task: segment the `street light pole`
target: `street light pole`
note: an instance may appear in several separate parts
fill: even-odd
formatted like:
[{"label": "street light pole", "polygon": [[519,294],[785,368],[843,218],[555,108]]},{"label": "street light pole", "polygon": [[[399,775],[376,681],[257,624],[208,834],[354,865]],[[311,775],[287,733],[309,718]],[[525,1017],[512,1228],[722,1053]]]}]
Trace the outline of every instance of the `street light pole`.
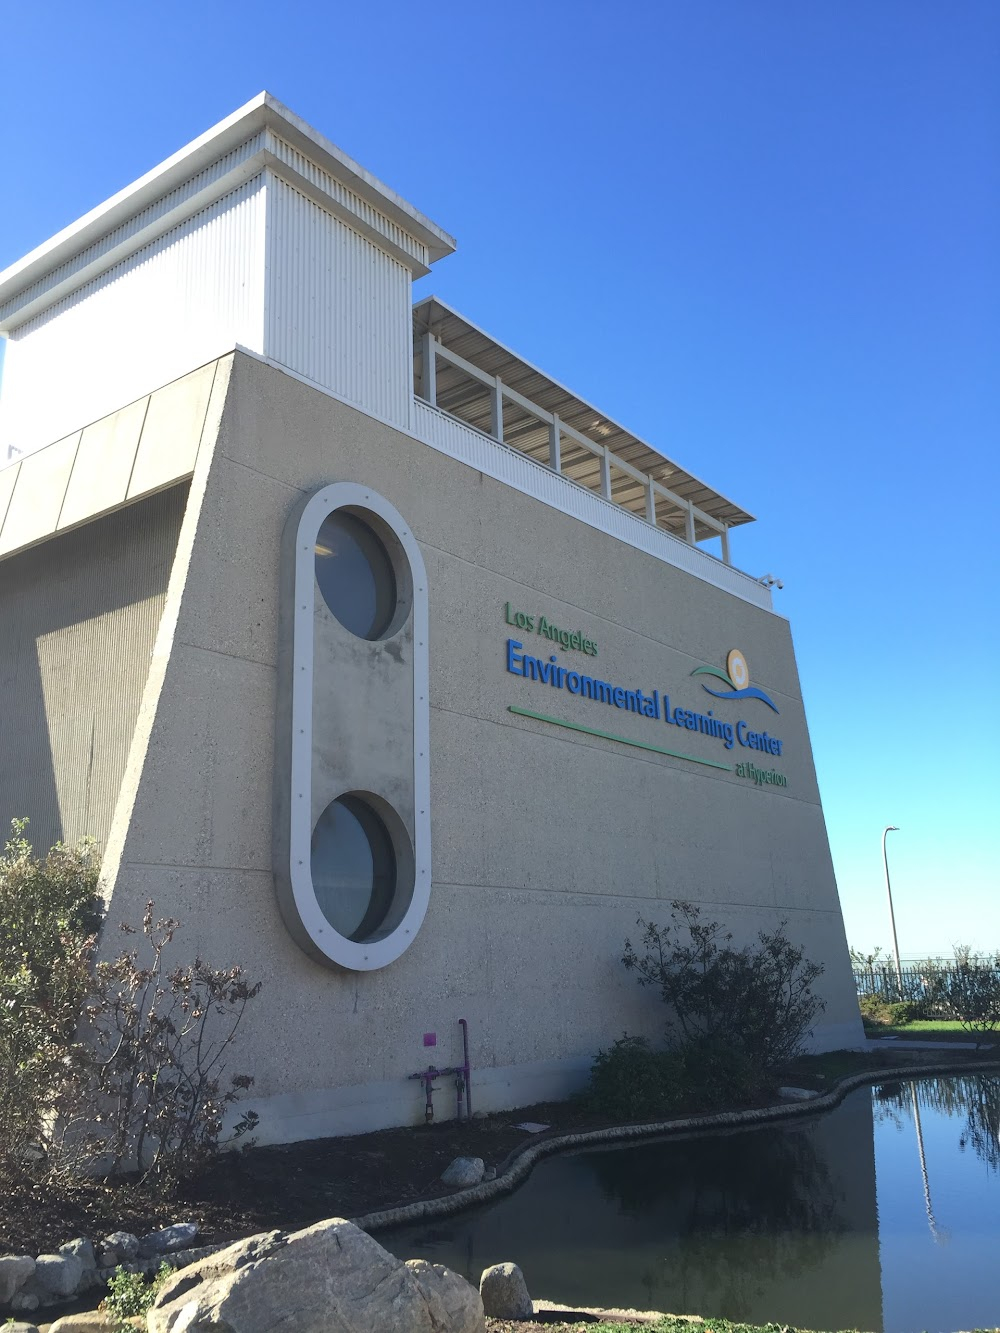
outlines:
[{"label": "street light pole", "polygon": [[893,907],[886,849],[886,837],[889,831],[899,831],[897,826],[885,826],[882,837],[882,844],[883,862],[890,917],[895,964],[900,1001],[903,1001],[903,990],[901,966]]}]

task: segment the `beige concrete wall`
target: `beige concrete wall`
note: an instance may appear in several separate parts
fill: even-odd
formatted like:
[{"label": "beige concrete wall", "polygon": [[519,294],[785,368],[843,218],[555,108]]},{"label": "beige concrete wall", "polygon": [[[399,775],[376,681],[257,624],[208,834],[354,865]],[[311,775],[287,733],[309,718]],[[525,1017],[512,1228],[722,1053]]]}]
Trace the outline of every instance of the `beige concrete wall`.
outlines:
[{"label": "beige concrete wall", "polygon": [[28,816],[31,843],[41,852],[60,840],[72,842],[88,834],[104,842],[111,824],[164,600],[188,489],[183,484],[7,559],[0,568],[0,827],[6,831],[12,818]]},{"label": "beige concrete wall", "polygon": [[[180,946],[220,964],[240,963],[265,987],[249,1013],[237,1066],[252,1072],[265,1140],[362,1129],[421,1117],[422,1095],[406,1076],[429,1062],[454,1063],[460,1054],[458,1017],[469,1019],[477,1105],[511,1105],[563,1091],[621,1031],[658,1033],[659,1007],[619,966],[622,945],[639,915],[664,919],[672,898],[693,898],[742,938],[786,918],[790,935],[828,968],[821,989],[829,1005],[816,1039],[828,1047],[862,1036],[788,626],[784,621],[584,526],[251,358],[237,354],[185,577],[176,579],[176,625],[113,888],[113,916],[138,916],[147,897],[184,922]],[[370,974],[339,972],[312,962],[293,944],[279,917],[273,889],[271,819],[281,537],[288,515],[304,494],[341,479],[370,485],[400,510],[422,547],[429,579],[433,892],[426,921],[413,946],[394,965]],[[746,720],[783,738],[787,789],[758,788],[734,774],[511,715],[510,703],[724,763],[762,756],[513,677],[505,670],[506,602],[598,640],[597,664],[604,679],[670,692],[673,703]],[[754,681],[773,696],[781,717],[754,701],[741,708],[712,700],[689,673],[701,663],[722,666],[731,647],[745,651]],[[420,1038],[436,1031],[439,1046],[428,1053]],[[454,1094],[442,1086],[438,1106],[450,1110]]]}]

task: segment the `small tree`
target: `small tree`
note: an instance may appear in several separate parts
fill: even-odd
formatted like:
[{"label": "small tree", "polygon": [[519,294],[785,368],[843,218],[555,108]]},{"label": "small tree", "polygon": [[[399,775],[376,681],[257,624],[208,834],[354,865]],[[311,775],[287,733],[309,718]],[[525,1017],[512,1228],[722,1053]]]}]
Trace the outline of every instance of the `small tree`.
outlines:
[{"label": "small tree", "polygon": [[936,980],[936,1000],[975,1038],[977,1047],[1000,1026],[1000,953],[992,956],[975,954],[968,946],[955,945],[955,965],[943,970]]},{"label": "small tree", "polygon": [[59,843],[43,859],[35,856],[25,835],[27,819],[12,822],[11,834],[0,857],[0,1175],[19,1175],[35,1145],[48,1152],[54,1108],[70,1094],[78,1072],[73,1038],[89,985],[89,966],[100,916],[97,889],[99,866],[93,843],[84,841],[73,849]]},{"label": "small tree", "polygon": [[787,940],[784,921],[773,932],[759,932],[756,944],[734,948],[731,935],[717,922],[702,921],[699,908],[688,902],[672,902],[671,925],[660,926],[639,918],[642,954],[627,939],[622,962],[628,970],[635,971],[640,985],[656,987],[668,1010],[667,1027],[680,1037],[682,1046],[706,1042],[735,1050],[751,1068],[767,1074],[800,1053],[814,1021],[826,1004],[812,993],[813,984],[823,972],[822,966],[805,960],[804,950]]}]

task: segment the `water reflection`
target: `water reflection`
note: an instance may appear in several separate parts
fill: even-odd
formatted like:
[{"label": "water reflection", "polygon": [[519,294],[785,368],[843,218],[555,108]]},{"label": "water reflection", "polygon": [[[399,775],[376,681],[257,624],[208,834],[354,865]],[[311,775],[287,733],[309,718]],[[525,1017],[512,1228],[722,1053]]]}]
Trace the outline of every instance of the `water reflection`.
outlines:
[{"label": "water reflection", "polygon": [[[870,1094],[866,1088],[848,1098],[835,1115],[734,1133],[709,1135],[567,1154],[543,1162],[519,1190],[487,1209],[379,1236],[399,1256],[432,1258],[457,1269],[474,1282],[485,1266],[512,1258],[521,1265],[533,1294],[583,1305],[615,1304],[719,1315],[750,1322],[776,1321],[803,1327],[867,1328],[882,1332]],[[824,1310],[822,1324],[816,1325],[816,1308]]]},{"label": "water reflection", "polygon": [[1000,1078],[980,1075],[884,1084],[875,1089],[875,1116],[878,1121],[892,1120],[899,1127],[908,1108],[922,1137],[920,1110],[924,1106],[941,1117],[964,1122],[956,1137],[959,1150],[971,1149],[992,1174],[1000,1174]]},{"label": "water reflection", "polygon": [[976,1076],[893,1083],[852,1093],[833,1113],[750,1131],[567,1154],[542,1163],[519,1190],[485,1209],[379,1236],[396,1254],[445,1262],[475,1282],[486,1265],[511,1259],[522,1265],[532,1294],[586,1305],[619,1304],[813,1328],[850,1328],[900,1333],[1000,1326],[1000,1282],[993,1277],[1000,1217],[1000,1078]]}]

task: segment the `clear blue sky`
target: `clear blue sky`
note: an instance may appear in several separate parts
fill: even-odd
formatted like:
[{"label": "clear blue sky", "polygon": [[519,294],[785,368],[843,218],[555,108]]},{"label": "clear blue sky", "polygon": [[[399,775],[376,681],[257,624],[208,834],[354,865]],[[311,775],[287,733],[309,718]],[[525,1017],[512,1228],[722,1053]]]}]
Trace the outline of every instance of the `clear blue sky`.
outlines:
[{"label": "clear blue sky", "polygon": [[849,939],[865,949],[888,940],[879,836],[887,823],[901,946],[904,956],[949,950],[955,940],[1000,949],[997,704],[1000,297],[1000,3],[992,0],[670,0],[479,5],[283,3],[10,4],[2,20],[4,113],[0,267],[7,265],[266,87],[453,234],[461,248],[416,289],[435,293],[756,514],[759,522],[734,536],[734,560],[754,575],[772,571],[786,582],[776,606],[791,618]]}]

